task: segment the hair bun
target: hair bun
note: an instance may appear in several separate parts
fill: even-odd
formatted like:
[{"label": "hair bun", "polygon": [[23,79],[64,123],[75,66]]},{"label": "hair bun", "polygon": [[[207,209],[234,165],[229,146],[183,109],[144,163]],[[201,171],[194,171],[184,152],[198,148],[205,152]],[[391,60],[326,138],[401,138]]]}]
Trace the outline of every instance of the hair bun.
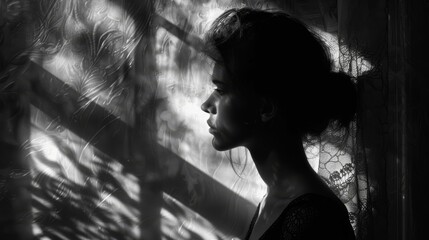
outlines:
[{"label": "hair bun", "polygon": [[327,87],[329,88],[329,98],[332,103],[332,107],[330,113],[330,117],[331,121],[336,121],[338,127],[348,127],[351,121],[353,121],[355,116],[357,105],[357,95],[356,84],[349,75],[341,71],[339,72],[329,72],[329,83]]}]

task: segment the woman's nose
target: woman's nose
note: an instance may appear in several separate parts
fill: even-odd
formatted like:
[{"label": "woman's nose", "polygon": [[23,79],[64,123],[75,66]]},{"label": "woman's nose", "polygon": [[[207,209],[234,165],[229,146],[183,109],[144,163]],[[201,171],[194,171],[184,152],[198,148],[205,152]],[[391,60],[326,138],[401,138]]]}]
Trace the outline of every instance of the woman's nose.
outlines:
[{"label": "woman's nose", "polygon": [[203,111],[210,114],[214,114],[216,113],[215,110],[214,106],[211,101],[211,97],[209,97],[201,106],[202,111]]}]

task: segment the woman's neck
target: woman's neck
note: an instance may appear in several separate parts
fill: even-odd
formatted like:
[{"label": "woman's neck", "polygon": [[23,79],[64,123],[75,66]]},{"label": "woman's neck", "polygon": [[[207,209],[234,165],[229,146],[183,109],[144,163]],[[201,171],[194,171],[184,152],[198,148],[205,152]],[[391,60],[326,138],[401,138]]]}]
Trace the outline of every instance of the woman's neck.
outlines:
[{"label": "woman's neck", "polygon": [[281,140],[270,137],[260,142],[249,149],[256,167],[261,177],[267,185],[269,194],[280,195],[291,197],[304,193],[315,179],[316,174],[309,164],[300,138],[290,139],[286,139],[284,138]]}]

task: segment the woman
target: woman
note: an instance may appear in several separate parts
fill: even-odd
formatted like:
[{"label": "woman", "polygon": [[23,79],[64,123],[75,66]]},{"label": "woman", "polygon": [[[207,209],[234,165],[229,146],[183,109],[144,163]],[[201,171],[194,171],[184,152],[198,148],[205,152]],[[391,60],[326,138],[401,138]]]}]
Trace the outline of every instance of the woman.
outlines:
[{"label": "woman", "polygon": [[329,125],[336,126],[337,130],[346,129],[354,118],[356,106],[356,92],[354,84],[347,74],[332,72],[332,62],[322,41],[302,23],[283,12],[242,8],[228,10],[215,20],[205,38],[207,51],[215,60],[212,80],[216,88],[207,100],[201,106],[202,110],[210,114],[207,122],[210,127],[209,131],[213,136],[212,144],[216,150],[222,151],[243,145],[249,150],[258,172],[267,185],[268,192],[258,206],[248,232],[246,239],[354,239],[354,234],[348,218],[348,212],[344,205],[313,170],[307,160],[303,146],[303,141],[319,136]]}]

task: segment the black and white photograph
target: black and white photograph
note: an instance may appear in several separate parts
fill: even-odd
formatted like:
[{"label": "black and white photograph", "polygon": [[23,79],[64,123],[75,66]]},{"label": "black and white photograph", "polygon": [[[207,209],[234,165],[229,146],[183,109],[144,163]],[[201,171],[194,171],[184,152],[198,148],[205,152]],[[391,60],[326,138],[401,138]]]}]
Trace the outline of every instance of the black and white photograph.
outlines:
[{"label": "black and white photograph", "polygon": [[429,0],[380,0],[0,0],[0,240],[413,240],[426,238],[429,212],[429,108]]}]

